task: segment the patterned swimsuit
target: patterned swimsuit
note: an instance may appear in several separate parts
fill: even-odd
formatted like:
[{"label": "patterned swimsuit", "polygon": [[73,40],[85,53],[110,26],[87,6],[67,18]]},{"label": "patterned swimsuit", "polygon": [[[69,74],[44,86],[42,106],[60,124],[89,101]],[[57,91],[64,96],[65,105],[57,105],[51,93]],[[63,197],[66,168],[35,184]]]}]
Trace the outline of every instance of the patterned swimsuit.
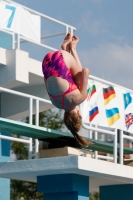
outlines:
[{"label": "patterned swimsuit", "polygon": [[[70,71],[67,67],[64,61],[63,56],[61,51],[57,51],[55,52],[51,52],[46,55],[43,60],[42,67],[43,73],[46,80],[51,76],[59,77],[68,81],[69,85],[69,87],[67,91],[63,94],[62,95],[54,96],[48,93],[50,97],[61,104],[62,104],[62,108],[63,110],[64,106],[71,107],[75,107],[73,106],[69,106],[64,103],[64,97],[68,94],[72,92],[78,88],[73,79]],[[57,100],[59,99],[57,98],[62,97],[62,101]]]}]

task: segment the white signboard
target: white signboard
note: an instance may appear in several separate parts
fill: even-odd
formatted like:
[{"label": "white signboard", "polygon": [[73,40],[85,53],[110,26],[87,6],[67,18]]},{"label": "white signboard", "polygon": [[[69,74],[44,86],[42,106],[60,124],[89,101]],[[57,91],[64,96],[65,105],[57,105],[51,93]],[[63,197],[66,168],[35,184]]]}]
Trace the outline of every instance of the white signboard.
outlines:
[{"label": "white signboard", "polygon": [[83,122],[96,125],[107,127],[120,129],[128,132],[133,133],[133,93],[129,92],[118,87],[116,87],[109,85],[103,84],[98,81],[92,80],[91,79],[88,83],[88,87],[87,91],[88,95],[86,100],[81,104],[81,110],[83,121]]},{"label": "white signboard", "polygon": [[37,42],[40,42],[40,26],[41,28],[40,21],[40,16],[39,16],[32,14],[26,10],[19,6],[17,6],[13,4],[9,4],[4,2],[0,2],[0,28],[1,28],[14,32],[23,36],[29,39],[33,40]]}]

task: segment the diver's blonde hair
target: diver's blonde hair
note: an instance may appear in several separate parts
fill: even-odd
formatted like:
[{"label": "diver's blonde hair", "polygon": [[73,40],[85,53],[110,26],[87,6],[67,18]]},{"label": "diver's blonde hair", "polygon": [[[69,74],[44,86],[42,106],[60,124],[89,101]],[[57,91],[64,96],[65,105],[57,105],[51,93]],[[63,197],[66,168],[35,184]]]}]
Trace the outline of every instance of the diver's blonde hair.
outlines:
[{"label": "diver's blonde hair", "polygon": [[88,147],[89,143],[89,141],[88,141],[82,137],[78,135],[78,131],[79,131],[82,125],[82,117],[74,112],[75,111],[65,111],[64,116],[64,122],[66,126],[71,132],[80,145],[83,146]]}]

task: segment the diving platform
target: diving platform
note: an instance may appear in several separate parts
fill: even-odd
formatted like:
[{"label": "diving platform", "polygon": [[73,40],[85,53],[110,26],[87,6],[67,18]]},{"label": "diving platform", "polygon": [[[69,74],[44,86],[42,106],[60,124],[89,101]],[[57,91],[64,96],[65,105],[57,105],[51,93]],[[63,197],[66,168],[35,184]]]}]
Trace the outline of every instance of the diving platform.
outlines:
[{"label": "diving platform", "polygon": [[[10,0],[4,0],[0,2],[3,13],[10,12],[20,9],[19,16],[15,15],[11,15],[12,19],[11,23],[15,23],[14,18],[21,21],[28,11],[32,24],[36,22],[37,28],[33,25],[31,29],[27,23],[19,23],[23,26],[23,35],[19,29],[17,33],[7,22],[7,27],[0,27],[0,121],[0,155],[5,148],[10,153],[8,141],[12,141],[21,142],[29,145],[29,160],[9,161],[9,154],[7,159],[2,154],[0,166],[1,188],[2,193],[9,194],[9,179],[12,179],[37,183],[37,191],[44,193],[45,200],[88,200],[90,193],[94,191],[100,192],[100,200],[133,200],[133,163],[132,159],[133,151],[133,125],[124,121],[125,116],[132,120],[131,110],[133,110],[133,91],[115,84],[93,76],[89,76],[89,82],[87,90],[88,97],[80,106],[83,122],[83,126],[81,135],[91,143],[88,147],[84,147],[78,144],[72,134],[65,132],[39,126],[39,113],[54,108],[50,100],[45,87],[42,70],[42,61],[45,54],[50,51],[56,51],[60,46],[55,47],[46,45],[45,39],[52,38],[57,38],[56,44],[58,44],[58,36],[62,37],[59,41],[63,40],[65,35],[70,31],[72,35],[77,28],[35,11]],[[38,140],[48,143],[48,148],[44,150],[50,153],[47,157],[39,158],[38,153],[39,145]],[[71,155],[66,156],[59,153],[64,148],[76,149],[78,153]],[[49,35],[43,35],[45,32],[41,25],[45,24],[48,19],[52,25],[52,30],[49,30]],[[28,116],[29,118],[29,124],[19,120]],[[10,133],[24,137],[21,138],[10,137]],[[53,33],[53,23],[55,23],[56,28],[59,32]],[[124,146],[124,139],[128,140],[128,147]],[[5,187],[3,183],[3,177],[8,183]],[[130,159],[125,160],[125,155],[131,156]],[[33,120],[33,115],[35,115],[35,125],[32,124]],[[110,98],[110,91],[115,95]],[[5,199],[0,193],[0,199],[5,200]],[[33,149],[33,139],[35,139],[35,144]],[[31,159],[34,153],[36,159]],[[101,141],[101,135],[104,136]],[[52,153],[55,150],[57,154]],[[76,155],[81,152],[80,156]],[[104,98],[107,96],[108,100]],[[29,34],[26,33],[27,29]],[[112,113],[115,113],[115,117]]]},{"label": "diving platform", "polygon": [[[51,158],[46,158],[30,160],[25,160],[13,162],[10,162],[0,163],[0,177],[11,179],[27,181],[33,182],[37,182],[40,178],[41,177],[48,177],[49,181],[48,182],[44,182],[44,183],[43,187],[47,189],[47,185],[52,178],[56,177],[56,181],[58,178],[60,182],[61,178],[62,178],[62,183],[65,186],[65,181],[67,181],[66,175],[70,175],[71,176],[75,175],[79,175],[79,177],[84,177],[88,179],[89,181],[88,187],[87,190],[90,191],[98,191],[98,193],[101,186],[106,188],[106,186],[111,185],[115,185],[117,188],[117,185],[127,185],[133,184],[133,174],[132,172],[133,168],[128,166],[121,165],[109,162],[102,161],[84,157],[80,156],[66,156],[61,157]],[[61,186],[58,185],[53,188],[58,191],[63,190]],[[49,187],[49,193],[53,186],[52,183]],[[68,188],[64,187],[64,190],[68,191]]]},{"label": "diving platform", "polygon": [[[51,129],[49,128],[42,127],[21,122],[16,121],[2,118],[0,118],[0,129],[1,131],[11,133],[36,139],[43,140],[52,144],[53,148],[54,146],[55,148],[54,143],[57,144],[58,142],[58,146],[56,147],[62,147],[67,146],[76,147],[82,149],[95,151],[99,151],[108,153],[113,154],[114,149],[114,145],[108,142],[103,142],[98,140],[90,139],[91,138],[87,139],[94,144],[91,144],[87,147],[80,146],[76,141],[74,137],[69,133]],[[123,154],[133,154],[133,149],[124,147],[123,150]],[[117,145],[117,152],[119,156],[120,151],[120,147],[121,146]]]}]

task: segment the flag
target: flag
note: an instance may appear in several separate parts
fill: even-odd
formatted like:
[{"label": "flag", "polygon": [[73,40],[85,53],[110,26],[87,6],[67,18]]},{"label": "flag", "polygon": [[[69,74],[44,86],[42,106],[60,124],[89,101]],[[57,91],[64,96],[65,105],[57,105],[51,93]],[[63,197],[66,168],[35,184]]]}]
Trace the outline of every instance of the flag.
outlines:
[{"label": "flag", "polygon": [[108,123],[109,126],[113,125],[120,117],[119,110],[118,108],[114,108],[107,110],[106,108],[106,115]]},{"label": "flag", "polygon": [[91,122],[99,112],[98,108],[95,104],[93,107],[89,112],[89,121]]},{"label": "flag", "polygon": [[131,93],[125,93],[127,94],[123,94],[124,102],[124,108],[126,109],[131,102],[132,102],[132,98],[130,94]]},{"label": "flag", "polygon": [[116,97],[115,91],[113,87],[111,86],[107,88],[103,88],[103,93],[104,101],[104,105],[108,104],[112,99]]},{"label": "flag", "polygon": [[93,85],[87,89],[87,99],[88,101],[91,97],[96,91],[96,87],[93,83]]},{"label": "flag", "polygon": [[128,131],[128,129],[133,123],[133,113],[128,113],[130,114],[126,114],[125,117],[125,124],[127,128]]}]

